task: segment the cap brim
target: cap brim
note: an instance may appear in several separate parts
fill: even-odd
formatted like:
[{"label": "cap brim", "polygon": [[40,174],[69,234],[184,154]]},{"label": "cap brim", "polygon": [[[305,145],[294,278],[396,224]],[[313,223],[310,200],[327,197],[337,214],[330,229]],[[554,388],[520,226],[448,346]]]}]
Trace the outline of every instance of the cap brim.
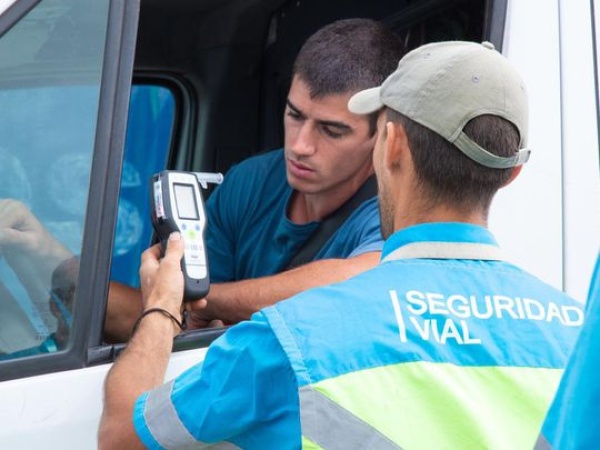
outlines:
[{"label": "cap brim", "polygon": [[381,102],[380,93],[381,87],[377,87],[368,89],[358,92],[351,97],[348,103],[348,108],[352,113],[359,114],[370,114],[380,109],[385,105]]}]

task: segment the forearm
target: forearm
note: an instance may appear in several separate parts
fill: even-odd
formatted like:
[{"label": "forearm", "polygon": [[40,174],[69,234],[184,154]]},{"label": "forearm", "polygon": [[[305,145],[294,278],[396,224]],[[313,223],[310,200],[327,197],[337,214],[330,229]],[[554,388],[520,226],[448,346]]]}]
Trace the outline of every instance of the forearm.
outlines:
[{"label": "forearm", "polygon": [[142,393],[162,384],[172,348],[172,340],[167,337],[173,335],[174,327],[173,321],[159,313],[152,313],[143,318],[137,331],[124,351],[108,374],[105,385],[104,412],[101,422],[99,433],[99,443],[101,449],[129,449],[144,448],[136,434],[133,425],[132,418],[135,401]]},{"label": "forearm", "polygon": [[110,342],[123,342],[129,339],[134,322],[138,318],[142,311],[142,305],[141,292],[129,286],[111,281],[109,291],[107,309],[105,318],[104,329],[104,339]]},{"label": "forearm", "polygon": [[380,252],[370,252],[351,259],[331,259],[316,261],[276,275],[234,282],[212,284],[208,299],[208,306],[199,313],[209,319],[219,319],[232,323],[248,319],[254,312],[311,288],[343,281],[375,266],[379,262]]},{"label": "forearm", "polygon": [[183,292],[183,276],[181,270],[180,261],[183,254],[183,243],[179,233],[173,233],[169,239],[165,255],[160,261],[161,250],[158,244],[143,252],[140,270],[140,277],[143,292],[142,303],[146,315],[142,316],[128,346],[108,373],[104,389],[104,410],[100,425],[98,439],[100,449],[126,449],[143,448],[134,428],[133,421],[133,412],[136,400],[142,393],[162,384],[172,348],[172,338],[180,332],[180,311]]}]

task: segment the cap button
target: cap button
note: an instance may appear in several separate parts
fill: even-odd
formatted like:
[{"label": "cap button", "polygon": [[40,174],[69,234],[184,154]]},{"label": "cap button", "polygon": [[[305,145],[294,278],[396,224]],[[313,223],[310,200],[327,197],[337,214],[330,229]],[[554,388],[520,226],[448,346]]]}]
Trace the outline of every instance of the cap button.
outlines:
[{"label": "cap button", "polygon": [[483,47],[488,49],[493,50],[495,49],[494,44],[488,41],[485,41],[481,43]]}]

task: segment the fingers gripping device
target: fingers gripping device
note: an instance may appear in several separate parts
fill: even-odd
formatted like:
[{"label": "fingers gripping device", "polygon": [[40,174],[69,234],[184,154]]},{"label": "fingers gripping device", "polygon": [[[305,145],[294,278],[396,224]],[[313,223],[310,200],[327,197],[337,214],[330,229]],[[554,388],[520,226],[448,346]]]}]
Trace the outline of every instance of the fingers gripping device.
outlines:
[{"label": "fingers gripping device", "polygon": [[151,217],[153,226],[164,252],[169,235],[175,231],[179,231],[184,239],[185,246],[184,255],[181,261],[181,266],[184,277],[184,301],[190,301],[201,299],[208,294],[210,285],[208,262],[204,241],[204,233],[206,226],[206,217],[200,187],[207,188],[207,183],[221,183],[223,178],[222,174],[216,173],[172,171],[166,170],[152,175],[150,188],[151,200]]}]

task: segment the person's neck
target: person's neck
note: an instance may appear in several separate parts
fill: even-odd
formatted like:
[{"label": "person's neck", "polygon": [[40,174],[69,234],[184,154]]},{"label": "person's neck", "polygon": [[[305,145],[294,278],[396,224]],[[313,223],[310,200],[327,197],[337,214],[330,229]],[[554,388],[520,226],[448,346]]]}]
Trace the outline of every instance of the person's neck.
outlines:
[{"label": "person's neck", "polygon": [[394,223],[394,230],[396,231],[411,226],[425,223],[448,222],[452,222],[467,223],[481,226],[487,228],[488,225],[487,214],[479,209],[466,211],[444,205],[436,205],[438,206],[427,208],[397,208]]},{"label": "person's neck", "polygon": [[314,221],[321,221],[338,209],[354,195],[372,174],[372,172],[366,172],[366,173],[356,177],[344,184],[339,186],[335,186],[325,191],[313,194],[293,190],[290,201],[288,212],[288,217],[291,222],[298,224],[302,224]]}]

